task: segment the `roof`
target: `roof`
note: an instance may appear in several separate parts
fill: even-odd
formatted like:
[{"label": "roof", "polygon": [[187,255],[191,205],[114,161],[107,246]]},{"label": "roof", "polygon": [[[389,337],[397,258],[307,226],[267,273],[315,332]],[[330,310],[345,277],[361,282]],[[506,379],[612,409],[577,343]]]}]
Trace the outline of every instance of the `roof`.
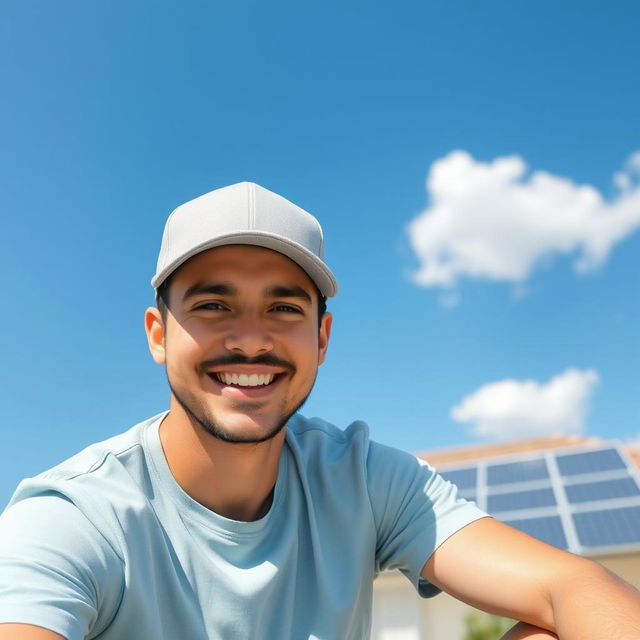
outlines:
[{"label": "roof", "polygon": [[582,555],[640,552],[640,446],[607,441],[596,437],[555,435],[518,441],[470,445],[451,449],[419,452],[417,456],[434,465],[443,477],[457,486],[461,497],[477,502],[479,507],[498,519],[548,543]]},{"label": "roof", "polygon": [[[498,458],[502,456],[512,457],[517,454],[575,447],[596,448],[602,448],[608,442],[598,437],[586,437],[574,435],[562,435],[558,434],[543,437],[490,443],[479,443],[452,448],[422,451],[415,453],[418,457],[439,468],[450,466],[458,466],[463,462],[489,458]],[[640,469],[640,445],[626,443],[623,447],[637,468]]]}]

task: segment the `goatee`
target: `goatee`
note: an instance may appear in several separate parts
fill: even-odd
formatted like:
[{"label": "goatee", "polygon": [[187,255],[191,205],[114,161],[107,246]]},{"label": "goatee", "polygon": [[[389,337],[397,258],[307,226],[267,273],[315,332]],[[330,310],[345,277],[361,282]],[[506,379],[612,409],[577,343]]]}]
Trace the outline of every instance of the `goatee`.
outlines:
[{"label": "goatee", "polygon": [[178,393],[167,377],[171,392],[189,418],[193,425],[200,428],[213,437],[224,442],[235,444],[257,444],[265,442],[274,438],[284,429],[290,419],[305,403],[309,394],[303,397],[299,404],[290,412],[280,415],[271,429],[266,433],[258,437],[248,435],[244,436],[233,433],[216,423],[203,407],[201,403],[190,392]]}]

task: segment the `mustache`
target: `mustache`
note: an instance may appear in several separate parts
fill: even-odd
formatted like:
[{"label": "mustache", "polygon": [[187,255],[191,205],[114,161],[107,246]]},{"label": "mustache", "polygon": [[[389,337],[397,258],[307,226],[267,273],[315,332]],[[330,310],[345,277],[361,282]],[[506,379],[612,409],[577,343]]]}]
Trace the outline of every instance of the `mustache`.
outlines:
[{"label": "mustache", "polygon": [[250,358],[238,353],[234,354],[227,354],[201,362],[198,367],[201,373],[209,369],[226,365],[244,364],[249,365],[261,365],[279,367],[284,369],[288,372],[292,374],[296,372],[296,367],[291,363],[272,354],[264,354]]}]

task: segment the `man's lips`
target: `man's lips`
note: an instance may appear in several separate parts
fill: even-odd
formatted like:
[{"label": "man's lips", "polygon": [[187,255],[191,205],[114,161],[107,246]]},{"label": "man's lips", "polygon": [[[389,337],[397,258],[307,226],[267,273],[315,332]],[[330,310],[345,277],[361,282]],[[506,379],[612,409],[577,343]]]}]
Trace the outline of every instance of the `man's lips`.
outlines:
[{"label": "man's lips", "polygon": [[230,385],[244,387],[250,387],[267,386],[271,384],[277,376],[282,375],[282,372],[270,371],[254,371],[243,369],[238,371],[236,366],[235,370],[231,370],[227,369],[223,371],[208,372],[208,375],[224,385]]},{"label": "man's lips", "polygon": [[294,365],[272,354],[266,354],[253,358],[247,358],[240,354],[229,354],[208,360],[200,364],[200,370],[216,383],[226,388],[247,389],[251,390],[264,389],[270,387],[286,375],[295,373]]},{"label": "man's lips", "polygon": [[201,362],[199,366],[200,371],[208,373],[212,372],[216,373],[220,372],[241,373],[280,373],[284,372],[295,373],[296,369],[293,364],[272,354],[265,354],[252,358],[248,358],[240,354],[229,354]]},{"label": "man's lips", "polygon": [[[213,385],[223,396],[227,396],[231,399],[263,398],[271,394],[278,385],[280,381],[286,377],[285,373],[262,375],[262,384],[260,384],[260,376],[257,374],[233,374],[229,377],[223,373],[211,372],[207,372],[207,376]],[[258,384],[254,384],[257,380]]]}]

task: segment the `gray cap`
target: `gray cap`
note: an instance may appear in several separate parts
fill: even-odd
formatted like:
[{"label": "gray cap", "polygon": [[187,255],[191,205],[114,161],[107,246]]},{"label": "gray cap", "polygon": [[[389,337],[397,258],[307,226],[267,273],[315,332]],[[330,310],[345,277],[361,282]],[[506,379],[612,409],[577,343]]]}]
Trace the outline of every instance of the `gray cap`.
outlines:
[{"label": "gray cap", "polygon": [[323,296],[330,297],[337,293],[337,282],[323,260],[323,235],[319,222],[310,214],[281,196],[253,183],[242,182],[212,191],[182,205],[173,211],[166,222],[155,275],[150,283],[157,289],[167,277],[190,258],[203,251],[219,246],[235,244],[254,245],[274,250],[286,256],[298,264],[315,283]]}]

